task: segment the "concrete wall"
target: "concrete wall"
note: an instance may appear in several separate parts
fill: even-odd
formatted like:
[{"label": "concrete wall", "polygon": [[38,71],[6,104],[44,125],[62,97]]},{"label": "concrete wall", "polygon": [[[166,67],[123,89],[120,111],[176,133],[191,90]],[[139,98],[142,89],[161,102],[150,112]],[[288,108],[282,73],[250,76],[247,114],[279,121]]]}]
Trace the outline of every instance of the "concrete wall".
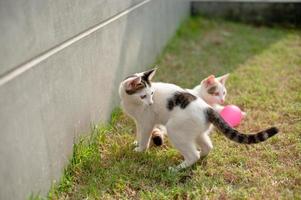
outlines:
[{"label": "concrete wall", "polygon": [[118,84],[125,75],[150,67],[168,40],[173,34],[181,21],[189,15],[189,1],[181,0],[91,0],[87,1],[75,0],[71,1],[67,0],[54,1],[50,0],[8,1],[0,0],[0,101],[0,199],[24,199],[32,192],[46,194],[53,180],[58,179],[71,154],[75,137],[88,131],[91,123],[96,123],[107,120],[113,107],[119,103],[117,92]]}]

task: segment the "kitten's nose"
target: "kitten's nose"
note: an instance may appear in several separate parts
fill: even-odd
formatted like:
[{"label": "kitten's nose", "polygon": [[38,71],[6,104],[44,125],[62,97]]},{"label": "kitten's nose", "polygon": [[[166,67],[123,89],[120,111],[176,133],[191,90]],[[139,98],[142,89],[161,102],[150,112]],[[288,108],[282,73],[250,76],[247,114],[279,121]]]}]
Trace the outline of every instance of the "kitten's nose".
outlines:
[{"label": "kitten's nose", "polygon": [[221,104],[223,104],[225,100],[223,99],[221,99]]}]

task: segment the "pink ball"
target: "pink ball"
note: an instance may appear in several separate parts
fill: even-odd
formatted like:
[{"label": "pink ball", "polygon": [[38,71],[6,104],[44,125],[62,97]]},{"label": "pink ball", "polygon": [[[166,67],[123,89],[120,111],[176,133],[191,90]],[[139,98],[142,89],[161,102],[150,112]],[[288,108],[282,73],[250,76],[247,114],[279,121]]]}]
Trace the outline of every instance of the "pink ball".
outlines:
[{"label": "pink ball", "polygon": [[242,119],[242,113],[239,107],[238,107],[234,105],[228,105],[224,107],[224,108],[220,113],[220,114],[225,121],[232,127],[235,127],[239,125]]}]

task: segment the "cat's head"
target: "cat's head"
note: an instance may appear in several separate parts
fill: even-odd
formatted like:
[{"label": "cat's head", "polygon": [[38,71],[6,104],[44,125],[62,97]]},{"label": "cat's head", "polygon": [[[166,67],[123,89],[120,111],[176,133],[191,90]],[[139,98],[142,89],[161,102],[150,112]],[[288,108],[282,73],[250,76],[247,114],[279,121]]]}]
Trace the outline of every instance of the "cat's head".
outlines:
[{"label": "cat's head", "polygon": [[151,81],[156,72],[156,68],[150,70],[132,75],[127,77],[120,85],[119,92],[121,98],[125,98],[131,102],[137,104],[153,105],[153,98],[154,90],[152,87]]},{"label": "cat's head", "polygon": [[207,103],[211,105],[216,104],[222,104],[225,102],[225,98],[227,94],[227,91],[225,85],[226,81],[228,78],[229,74],[225,74],[225,75],[218,77],[213,76],[215,75],[210,75],[210,76],[201,81],[201,96]]}]

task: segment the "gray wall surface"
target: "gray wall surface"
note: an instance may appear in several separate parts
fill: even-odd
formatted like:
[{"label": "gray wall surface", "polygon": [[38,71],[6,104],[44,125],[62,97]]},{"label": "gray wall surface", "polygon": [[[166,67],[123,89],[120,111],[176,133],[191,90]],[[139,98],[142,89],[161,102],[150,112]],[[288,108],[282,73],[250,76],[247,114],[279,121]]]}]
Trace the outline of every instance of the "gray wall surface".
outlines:
[{"label": "gray wall surface", "polygon": [[24,199],[32,193],[40,192],[46,194],[53,180],[58,180],[71,154],[74,140],[79,134],[88,133],[91,124],[107,121],[113,107],[119,104],[117,92],[118,85],[124,76],[150,67],[168,40],[173,34],[183,19],[189,15],[189,1],[181,0],[93,0],[85,1],[77,0],[71,1],[67,0],[55,1],[48,0],[10,1],[0,0],[0,28],[1,32],[0,43],[0,154],[0,199]]}]

